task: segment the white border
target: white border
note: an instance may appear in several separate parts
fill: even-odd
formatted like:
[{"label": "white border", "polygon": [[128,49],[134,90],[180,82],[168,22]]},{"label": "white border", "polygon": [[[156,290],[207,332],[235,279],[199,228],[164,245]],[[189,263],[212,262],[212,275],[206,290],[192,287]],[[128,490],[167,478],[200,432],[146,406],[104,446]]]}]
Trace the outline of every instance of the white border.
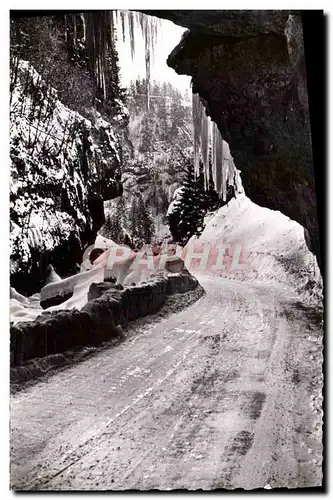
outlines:
[{"label": "white border", "polygon": [[[330,32],[332,25],[330,16],[332,9],[328,0],[321,2],[291,1],[283,0],[271,2],[267,0],[263,0],[252,2],[236,0],[219,2],[208,0],[204,2],[196,0],[187,1],[173,0],[161,0],[157,3],[153,0],[139,2],[131,0],[115,0],[91,2],[85,0],[77,1],[60,0],[46,3],[39,0],[30,1],[28,6],[24,0],[12,0],[9,4],[1,3],[0,28],[2,56],[1,61],[1,119],[0,138],[2,145],[0,194],[1,208],[1,227],[2,231],[1,262],[2,277],[0,281],[1,289],[1,346],[0,350],[1,382],[1,421],[2,427],[0,480],[1,498],[6,498],[13,495],[8,491],[9,479],[9,441],[8,437],[9,419],[8,403],[9,399],[9,341],[8,337],[9,301],[8,287],[9,279],[8,260],[9,256],[8,245],[9,235],[8,212],[8,192],[9,180],[8,157],[8,87],[9,77],[8,72],[9,32],[9,9],[46,9],[75,9],[79,10],[124,8],[131,9],[210,9],[263,9],[323,9],[328,16],[328,63],[331,62],[332,46],[332,36]],[[331,323],[331,297],[326,291],[326,309],[327,313],[325,358],[326,362],[326,394],[328,399],[327,408],[332,416],[330,392],[332,393],[332,384],[330,364],[332,363],[331,348],[333,344],[328,338],[333,333],[329,327]],[[330,125],[332,116],[332,100],[329,98],[328,131],[327,141],[328,145],[327,165],[328,177],[328,197],[327,230],[329,229],[333,205],[331,198],[333,191],[332,181],[333,177],[330,173],[330,168],[332,164],[331,150],[329,146],[332,142],[331,129]],[[328,246],[326,250],[328,270],[326,274],[327,282],[326,288],[331,290],[332,276],[330,272],[329,259],[332,247],[332,232],[328,233],[327,240]],[[330,443],[327,438],[327,481],[329,487],[333,456]],[[332,82],[332,64],[329,65],[327,88],[329,93],[329,82]],[[328,439],[328,428],[329,423],[326,419],[326,434]],[[93,497],[93,493],[84,498]],[[119,496],[113,491],[112,496]]]}]

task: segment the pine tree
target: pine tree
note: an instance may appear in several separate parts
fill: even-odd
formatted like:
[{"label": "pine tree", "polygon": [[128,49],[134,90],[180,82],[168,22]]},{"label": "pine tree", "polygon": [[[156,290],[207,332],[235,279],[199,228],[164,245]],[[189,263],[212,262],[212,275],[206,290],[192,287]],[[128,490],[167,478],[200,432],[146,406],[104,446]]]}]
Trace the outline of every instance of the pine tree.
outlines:
[{"label": "pine tree", "polygon": [[173,89],[172,95],[171,106],[171,112],[172,120],[171,133],[173,137],[178,136],[179,130],[183,129],[185,121],[185,109],[182,103],[182,97],[181,93],[177,90]]},{"label": "pine tree", "polygon": [[127,209],[124,197],[122,196],[121,196],[117,198],[116,203],[116,214],[118,218],[121,222],[122,227],[127,227],[128,217]]},{"label": "pine tree", "polygon": [[154,235],[154,220],[151,213],[149,208],[145,204],[143,198],[141,194],[139,194],[138,199],[137,211],[138,223],[139,236],[143,243],[150,243]]},{"label": "pine tree", "polygon": [[132,203],[130,211],[129,222],[129,229],[131,236],[133,240],[137,239],[139,235],[138,227],[137,206],[136,198],[134,196],[132,202]]},{"label": "pine tree", "polygon": [[111,240],[112,238],[115,242],[120,243],[122,240],[123,234],[123,230],[119,219],[117,216],[113,216],[112,219],[112,235]]},{"label": "pine tree", "polygon": [[176,204],[174,212],[169,217],[170,230],[174,240],[180,244],[185,245],[192,235],[198,236],[202,233],[205,211],[205,200],[204,179],[202,169],[198,178],[195,177],[193,161],[188,161],[186,166],[185,179],[183,186],[183,190],[179,202]]},{"label": "pine tree", "polygon": [[112,228],[112,219],[111,215],[108,214],[106,217],[105,222],[103,226],[103,235],[108,238],[111,238]]},{"label": "pine tree", "polygon": [[111,214],[107,215],[105,223],[103,227],[103,235],[107,238],[111,239],[116,242],[119,243],[122,241],[123,237],[123,229],[121,223],[119,219],[116,215],[109,215]]},{"label": "pine tree", "polygon": [[150,153],[153,149],[153,143],[152,139],[153,135],[153,126],[152,121],[149,115],[145,113],[145,115],[142,122],[141,135],[141,142],[139,147],[139,151],[146,155]]}]

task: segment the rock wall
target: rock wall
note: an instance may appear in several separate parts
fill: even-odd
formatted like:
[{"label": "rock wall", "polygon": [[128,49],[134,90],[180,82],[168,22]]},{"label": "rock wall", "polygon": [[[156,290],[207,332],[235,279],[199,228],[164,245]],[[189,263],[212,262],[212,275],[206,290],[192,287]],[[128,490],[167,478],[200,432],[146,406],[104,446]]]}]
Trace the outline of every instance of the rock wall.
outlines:
[{"label": "rock wall", "polygon": [[193,79],[193,92],[199,94],[206,108],[206,112],[217,125],[223,137],[229,144],[236,166],[240,171],[245,192],[253,202],[271,209],[280,211],[302,225],[308,232],[310,249],[316,256],[320,267],[320,255],[315,185],[313,168],[301,16],[297,11],[161,11],[146,11],[146,13],[167,19],[189,29],[183,36],[182,40],[170,55],[167,62],[177,73],[190,75]]},{"label": "rock wall", "polygon": [[[57,91],[45,82],[29,62],[20,60],[11,72],[16,72],[16,82],[11,92],[10,113],[10,156],[11,168],[10,201],[11,285],[21,292],[31,294],[38,290],[43,282],[47,265],[53,263],[61,275],[72,273],[75,264],[80,263],[84,247],[94,242],[97,232],[105,221],[103,201],[122,195],[119,148],[116,129],[93,108],[87,110],[88,119],[65,106],[58,98]],[[125,107],[122,115],[118,116],[120,122],[126,118]]]},{"label": "rock wall", "polygon": [[12,367],[20,366],[25,362],[34,358],[42,358],[49,355],[62,353],[74,347],[95,346],[113,337],[121,335],[121,326],[140,317],[154,313],[162,307],[167,296],[177,293],[182,293],[195,289],[198,285],[198,281],[187,272],[167,276],[162,274],[138,286],[120,289],[110,283],[92,284],[89,291],[89,301],[80,311],[76,309],[58,311],[53,313],[47,312],[37,317],[35,321],[18,323],[10,327],[10,359]]}]

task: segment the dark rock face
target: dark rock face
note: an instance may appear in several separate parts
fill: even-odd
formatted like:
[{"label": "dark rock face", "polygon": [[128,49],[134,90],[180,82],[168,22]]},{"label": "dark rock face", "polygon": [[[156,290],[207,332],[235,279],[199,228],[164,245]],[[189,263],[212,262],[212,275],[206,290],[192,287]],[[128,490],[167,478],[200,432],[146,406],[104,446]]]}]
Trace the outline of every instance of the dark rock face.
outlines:
[{"label": "dark rock face", "polygon": [[108,282],[105,282],[101,283],[92,283],[90,286],[88,293],[88,301],[90,301],[100,297],[101,295],[107,291],[113,289],[111,288],[115,289],[115,285]]},{"label": "dark rock face", "polygon": [[288,15],[294,11],[236,10],[238,11],[226,10],[148,10],[142,12],[158,17],[169,20],[183,27],[187,27],[191,32],[211,35],[238,36],[255,36],[259,33],[265,34],[272,33],[278,33],[283,34]]},{"label": "dark rock face", "polygon": [[62,295],[59,295],[45,300],[41,300],[40,303],[41,307],[44,309],[46,309],[53,306],[58,305],[66,301],[73,296],[73,292],[69,292]]},{"label": "dark rock face", "polygon": [[315,254],[320,267],[320,256],[315,186],[312,157],[301,18],[299,13],[290,11],[170,11],[146,11],[147,13],[168,19],[190,30],[185,33],[181,41],[168,58],[168,65],[178,73],[193,76],[193,93],[199,93],[207,113],[217,125],[223,137],[229,144],[236,166],[240,170],[245,192],[253,202],[271,209],[280,211],[301,224],[308,232],[311,251]]}]

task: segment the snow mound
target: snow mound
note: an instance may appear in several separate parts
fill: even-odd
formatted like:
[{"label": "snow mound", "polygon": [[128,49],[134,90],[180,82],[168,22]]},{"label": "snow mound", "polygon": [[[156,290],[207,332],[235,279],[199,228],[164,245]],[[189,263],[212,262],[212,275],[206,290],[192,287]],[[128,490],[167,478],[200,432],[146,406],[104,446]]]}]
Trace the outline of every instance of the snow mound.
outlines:
[{"label": "snow mound", "polygon": [[279,212],[258,206],[242,193],[217,211],[204,219],[207,225],[199,238],[192,237],[187,246],[197,242],[219,248],[224,244],[233,249],[237,244],[241,246],[246,264],[245,269],[234,272],[221,272],[223,276],[230,278],[236,278],[242,281],[251,280],[279,283],[291,288],[305,300],[319,302],[322,298],[322,280],[315,256],[308,250],[304,236],[304,229],[301,225]]},{"label": "snow mound", "polygon": [[10,298],[10,321],[14,323],[34,320],[45,311],[49,311],[66,310],[75,308],[80,310],[87,302],[88,292],[91,284],[103,282],[105,270],[103,265],[95,266],[89,271],[82,272],[76,275],[57,282],[51,283],[43,288],[41,292],[41,298],[44,299],[55,296],[56,294],[63,295],[68,291],[73,291],[73,295],[66,301],[58,305],[50,307],[44,310],[40,305],[39,297],[37,294],[28,298],[24,302],[15,298]]},{"label": "snow mound", "polygon": [[172,200],[168,208],[167,212],[167,216],[171,215],[174,211],[177,205],[177,203],[181,201],[182,195],[184,190],[184,186],[180,186],[179,188],[175,189],[174,194],[173,192]]},{"label": "snow mound", "polygon": [[[168,264],[172,263],[176,264],[180,259],[176,256],[168,256],[165,248],[162,256],[147,260],[143,251],[139,253],[132,252],[126,245],[118,245],[113,241],[98,234],[93,246],[88,249],[86,258],[81,267],[81,272],[67,278],[49,282],[43,287],[40,293],[27,298],[17,292],[13,287],[10,291],[10,321],[14,323],[34,320],[45,311],[53,311],[66,310],[75,308],[79,310],[87,303],[89,289],[92,283],[100,283],[111,276],[116,278],[118,283],[125,285],[139,284],[155,276],[157,272],[168,272]],[[60,304],[43,309],[39,302],[58,296],[64,296],[69,293],[73,293],[71,297]],[[110,269],[107,265],[110,253],[110,248],[114,252],[120,250],[124,251],[125,258],[120,260],[120,264]],[[107,250],[97,258],[92,266],[89,260],[89,254],[94,248]],[[136,258],[136,263],[132,261]]]}]

